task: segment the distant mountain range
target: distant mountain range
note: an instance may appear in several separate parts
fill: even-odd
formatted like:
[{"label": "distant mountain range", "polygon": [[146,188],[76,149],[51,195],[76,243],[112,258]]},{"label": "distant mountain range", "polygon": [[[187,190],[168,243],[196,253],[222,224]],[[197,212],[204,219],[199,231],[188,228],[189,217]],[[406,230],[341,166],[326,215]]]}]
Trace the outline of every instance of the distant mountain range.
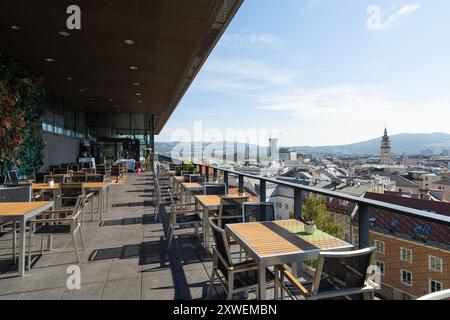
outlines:
[{"label": "distant mountain range", "polygon": [[[407,155],[419,154],[424,150],[430,149],[436,154],[440,154],[443,149],[450,149],[450,134],[444,133],[418,134],[408,134],[407,133],[390,136],[392,151],[393,154],[409,154]],[[306,154],[332,153],[337,154],[369,154],[378,155],[380,151],[380,145],[381,137],[370,140],[346,145],[313,147],[309,146],[292,147],[291,150]]]},{"label": "distant mountain range", "polygon": [[[445,149],[450,149],[450,134],[444,133],[433,133],[429,134],[400,134],[390,136],[392,150],[393,154],[406,154],[410,155],[419,154],[424,150],[430,149],[436,154],[440,154]],[[305,154],[319,154],[323,153],[344,154],[379,155],[380,147],[381,137],[375,139],[346,145],[332,146],[321,146],[317,147],[307,146],[289,147],[288,149]],[[171,151],[178,142],[156,142],[155,145],[157,152],[163,155],[170,155]],[[245,148],[245,144],[238,142],[238,149],[240,154]],[[260,150],[261,155],[267,152],[265,147],[261,147]],[[256,149],[256,145],[250,145],[250,149]],[[228,159],[232,154],[227,155]],[[204,143],[205,147],[209,144]],[[228,146],[232,146],[231,142]]]}]

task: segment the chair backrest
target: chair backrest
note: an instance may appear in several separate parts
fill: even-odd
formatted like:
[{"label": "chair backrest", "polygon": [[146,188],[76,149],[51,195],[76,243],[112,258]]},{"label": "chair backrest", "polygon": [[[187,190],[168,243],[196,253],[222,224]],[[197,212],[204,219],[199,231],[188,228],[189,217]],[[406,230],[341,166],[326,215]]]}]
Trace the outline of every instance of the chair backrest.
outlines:
[{"label": "chair backrest", "polygon": [[[316,272],[313,283],[312,290],[312,294],[314,294],[332,291],[350,289],[355,290],[364,288],[367,284],[369,267],[375,265],[375,257],[376,247],[371,247],[363,249],[351,251],[337,252],[320,252],[317,262]],[[323,277],[324,274],[328,277]]]},{"label": "chair backrest", "polygon": [[68,169],[67,167],[65,168],[57,168],[53,169],[52,173],[55,174],[66,174],[68,173]]},{"label": "chair backrest", "polygon": [[204,194],[207,195],[227,195],[227,188],[226,184],[218,184],[208,183],[204,185]]},{"label": "chair backrest", "polygon": [[446,290],[445,290],[432,293],[421,297],[416,300],[443,300],[450,299],[450,289]]},{"label": "chair backrest", "polygon": [[80,173],[73,173],[71,177],[71,182],[74,183],[86,182],[88,181],[87,174],[86,172],[82,172]]},{"label": "chair backrest", "polygon": [[248,196],[226,196],[221,198],[219,210],[219,226],[221,227],[227,224],[227,222],[242,219],[242,204],[248,201]]},{"label": "chair backrest", "polygon": [[58,165],[49,165],[49,172],[51,172],[52,174],[53,170],[58,169],[60,169],[60,166]]},{"label": "chair backrest", "polygon": [[69,165],[68,163],[62,163],[64,164],[60,164],[60,168],[65,169],[69,170],[68,169]]},{"label": "chair backrest", "polygon": [[185,182],[189,182],[190,180],[190,175],[194,174],[194,172],[192,171],[181,171],[181,174],[180,175],[184,177]]},{"label": "chair backrest", "polygon": [[225,278],[228,279],[228,269],[232,264],[232,260],[226,234],[224,230],[217,225],[217,219],[209,218],[209,222],[211,229],[215,245],[213,250],[214,250],[218,257],[217,262],[217,266]]},{"label": "chair backrest", "polygon": [[260,222],[275,221],[275,211],[274,204],[265,202],[263,203],[258,203],[246,202],[242,204],[243,218],[243,223],[250,222]]},{"label": "chair backrest", "polygon": [[11,171],[7,171],[7,176],[9,181],[15,183],[15,182],[19,182],[19,177],[16,170],[9,170]]},{"label": "chair backrest", "polygon": [[60,206],[63,207],[71,207],[75,206],[76,202],[76,200],[80,195],[84,195],[84,188],[82,183],[61,183],[60,186],[60,193],[61,199]]},{"label": "chair backrest", "polygon": [[38,183],[44,183],[45,176],[49,174],[47,173],[39,172],[35,172],[34,179],[35,182]]},{"label": "chair backrest", "polygon": [[189,182],[193,182],[200,183],[205,182],[205,178],[203,177],[199,174],[192,174],[190,175],[189,176]]},{"label": "chair backrest", "polygon": [[31,184],[27,185],[20,186],[4,187],[0,187],[0,202],[30,202],[32,198],[32,188]]},{"label": "chair backrest", "polygon": [[80,169],[80,165],[76,164],[70,164],[68,167],[68,169],[74,172],[78,172]]}]

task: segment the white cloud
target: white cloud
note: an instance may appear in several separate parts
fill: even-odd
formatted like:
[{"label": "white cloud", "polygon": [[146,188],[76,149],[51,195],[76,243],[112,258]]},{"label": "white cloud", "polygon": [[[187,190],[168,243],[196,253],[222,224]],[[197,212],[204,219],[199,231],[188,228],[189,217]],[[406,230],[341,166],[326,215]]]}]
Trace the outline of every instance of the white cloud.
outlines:
[{"label": "white cloud", "polygon": [[283,41],[275,35],[270,33],[257,34],[253,33],[244,33],[240,34],[236,33],[230,34],[225,34],[221,40],[220,45],[227,47],[242,48],[250,49],[255,48],[268,48],[275,47],[279,46]]},{"label": "white cloud", "polygon": [[[403,6],[385,19],[385,21],[377,21],[375,28],[370,28],[373,30],[387,30],[402,23],[402,21],[411,15],[418,10],[421,6],[417,4],[408,4]],[[381,15],[377,16],[372,16],[372,18],[381,19]],[[377,7],[376,6],[375,9],[382,10]]]}]

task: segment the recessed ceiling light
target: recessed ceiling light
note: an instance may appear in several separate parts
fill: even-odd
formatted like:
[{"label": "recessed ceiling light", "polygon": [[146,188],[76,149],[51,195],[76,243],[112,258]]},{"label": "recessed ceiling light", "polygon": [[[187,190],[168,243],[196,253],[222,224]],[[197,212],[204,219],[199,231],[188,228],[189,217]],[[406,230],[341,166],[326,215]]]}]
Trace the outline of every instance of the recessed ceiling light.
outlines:
[{"label": "recessed ceiling light", "polygon": [[124,43],[128,45],[134,45],[135,43],[135,41],[131,39],[128,39],[124,40]]},{"label": "recessed ceiling light", "polygon": [[136,93],[137,96],[141,96],[141,93]]},{"label": "recessed ceiling light", "polygon": [[53,63],[53,62],[57,62],[56,61],[55,59],[48,57],[50,58],[45,58],[45,61]]},{"label": "recessed ceiling light", "polygon": [[133,66],[128,67],[132,70],[138,70],[138,67],[134,66]]},{"label": "recessed ceiling light", "polygon": [[69,32],[62,30],[60,32],[59,30],[59,34],[62,36],[67,37],[70,35]]},{"label": "recessed ceiling light", "polygon": [[133,85],[136,86],[140,86],[140,83],[138,82],[134,82]]},{"label": "recessed ceiling light", "polygon": [[78,90],[81,92],[84,92],[86,90],[82,88]]},{"label": "recessed ceiling light", "polygon": [[12,30],[17,31],[21,29],[21,27],[17,25],[12,25],[11,28]]},{"label": "recessed ceiling light", "polygon": [[71,80],[74,78],[70,77],[66,77],[66,80],[70,81]]},{"label": "recessed ceiling light", "polygon": [[110,97],[109,101],[112,102],[115,100],[111,98]]},{"label": "recessed ceiling light", "polygon": [[140,100],[138,100],[137,103],[142,103],[142,101]]},{"label": "recessed ceiling light", "polygon": [[89,100],[92,101],[95,99],[93,97],[89,97]]}]

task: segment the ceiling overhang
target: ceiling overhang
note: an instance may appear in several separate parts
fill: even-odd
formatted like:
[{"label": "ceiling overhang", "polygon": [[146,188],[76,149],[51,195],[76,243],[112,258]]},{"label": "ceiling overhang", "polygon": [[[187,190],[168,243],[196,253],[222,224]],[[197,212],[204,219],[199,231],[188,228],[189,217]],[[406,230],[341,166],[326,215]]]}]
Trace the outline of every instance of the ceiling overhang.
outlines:
[{"label": "ceiling overhang", "polygon": [[[86,0],[1,0],[0,7],[0,48],[41,75],[46,84],[82,110],[93,112],[145,113],[156,116],[156,134],[160,132],[241,5],[243,0]],[[81,30],[68,30],[66,24],[68,16],[66,10],[69,5],[78,5],[81,10]]]}]

